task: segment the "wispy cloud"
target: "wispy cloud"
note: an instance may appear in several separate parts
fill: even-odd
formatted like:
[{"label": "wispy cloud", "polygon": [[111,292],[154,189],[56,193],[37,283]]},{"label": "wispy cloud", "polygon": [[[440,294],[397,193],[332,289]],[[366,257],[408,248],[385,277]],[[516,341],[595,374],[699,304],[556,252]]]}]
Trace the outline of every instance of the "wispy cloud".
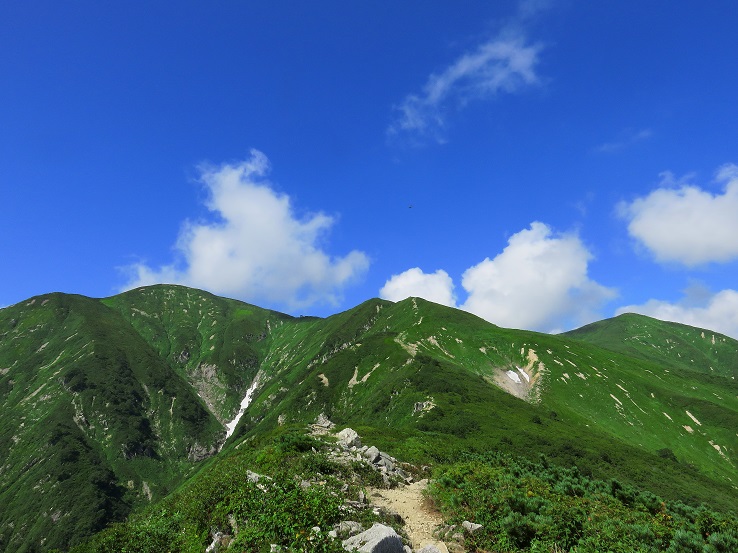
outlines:
[{"label": "wispy cloud", "polygon": [[604,143],[595,148],[596,152],[609,154],[618,152],[653,137],[653,131],[650,129],[645,129],[635,130],[629,129],[622,132],[616,140]]},{"label": "wispy cloud", "polygon": [[132,276],[124,289],[157,283],[176,283],[202,288],[248,301],[286,307],[292,309],[323,303],[335,305],[339,301],[342,289],[365,272],[370,264],[364,252],[353,251],[342,257],[333,257],[320,247],[321,240],[334,223],[333,218],[322,213],[315,213],[303,218],[296,217],[289,196],[275,192],[265,177],[269,170],[269,161],[263,153],[252,149],[250,158],[237,163],[200,167],[200,179],[210,194],[206,206],[214,216],[213,221],[184,223],[175,248],[183,261],[156,268],[140,263],[125,268]]},{"label": "wispy cloud", "polygon": [[547,224],[534,221],[529,227],[511,236],[506,247],[492,259],[487,258],[465,271],[462,277],[462,286],[467,293],[466,301],[457,306],[453,281],[445,271],[440,270],[433,274],[425,274],[417,267],[390,278],[380,292],[380,297],[396,301],[412,296],[416,296],[471,312],[491,322],[502,326],[551,332],[570,328],[596,320],[600,307],[616,296],[616,291],[589,278],[588,267],[592,255],[576,234],[555,234]]},{"label": "wispy cloud", "polygon": [[727,262],[738,258],[738,168],[735,164],[727,164],[717,171],[716,181],[724,184],[724,193],[715,194],[689,183],[692,179],[675,179],[671,173],[663,173],[661,186],[644,197],[620,204],[617,209],[620,216],[627,220],[629,234],[648,250],[658,262],[675,262],[691,267],[713,262]]},{"label": "wispy cloud", "polygon": [[520,32],[505,31],[498,36],[481,44],[472,52],[464,54],[440,72],[431,74],[420,93],[410,94],[395,108],[397,115],[386,131],[390,137],[405,137],[417,143],[423,143],[427,141],[445,142],[445,128],[449,112],[462,108],[471,101],[490,99],[502,93],[510,93],[540,82],[535,70],[541,46],[528,43]]}]

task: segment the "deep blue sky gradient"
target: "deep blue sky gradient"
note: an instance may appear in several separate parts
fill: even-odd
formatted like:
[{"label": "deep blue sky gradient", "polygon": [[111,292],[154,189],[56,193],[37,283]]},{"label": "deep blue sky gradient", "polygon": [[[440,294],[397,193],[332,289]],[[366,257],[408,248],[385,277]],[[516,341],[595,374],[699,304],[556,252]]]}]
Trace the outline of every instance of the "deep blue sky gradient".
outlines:
[{"label": "deep blue sky gradient", "polygon": [[[617,290],[617,297],[599,308],[599,317],[611,316],[619,306],[658,299],[675,303],[695,281],[714,292],[736,288],[736,260],[693,267],[659,263],[631,238],[615,206],[649,194],[667,170],[715,194],[714,172],[725,163],[738,163],[738,7],[730,1],[549,2],[530,18],[521,18],[519,2],[337,2],[101,2],[4,2],[0,15],[0,307],[52,290],[102,297],[118,292],[127,283],[123,267],[142,261],[155,268],[178,259],[173,247],[184,221],[214,220],[204,205],[208,194],[197,181],[199,163],[218,164],[246,159],[254,147],[271,160],[270,181],[276,191],[289,196],[298,217],[321,211],[336,219],[320,245],[333,256],[360,249],[371,259],[369,270],[345,290],[339,305],[317,303],[303,311],[326,316],[375,296],[390,277],[416,266],[430,273],[443,268],[454,280],[462,302],[461,274],[470,267],[503,251],[509,238],[539,220],[558,232],[576,232],[593,256],[587,271],[592,280]],[[427,80],[505,29],[512,29],[540,48],[536,71],[539,83],[508,92],[444,104],[444,142],[387,137],[387,129],[398,116],[397,108],[409,94],[420,94]],[[259,298],[242,298],[263,305]]]}]

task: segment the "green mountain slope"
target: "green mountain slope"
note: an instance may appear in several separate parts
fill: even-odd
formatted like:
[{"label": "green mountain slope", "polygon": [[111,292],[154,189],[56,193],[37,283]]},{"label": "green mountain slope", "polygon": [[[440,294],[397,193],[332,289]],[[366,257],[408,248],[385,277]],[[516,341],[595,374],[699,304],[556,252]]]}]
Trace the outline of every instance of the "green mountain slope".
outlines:
[{"label": "green mountain slope", "polygon": [[571,337],[637,358],[649,360],[662,365],[696,371],[702,373],[727,377],[733,380],[738,376],[738,341],[716,332],[671,322],[662,321],[638,314],[627,313],[617,317],[590,324],[564,334]]},{"label": "green mountain slope", "polygon": [[43,543],[50,546],[68,543],[123,516],[137,503],[165,495],[177,484],[203,450],[213,450],[222,428],[189,387],[119,314],[93,299],[52,293],[0,311],[0,398],[2,402],[0,466],[0,524],[3,548],[8,551],[32,550],[31,544]]},{"label": "green mountain slope", "polygon": [[[438,440],[448,447],[467,448],[472,443],[530,453],[540,451],[569,463],[586,464],[604,478],[609,471],[629,473],[631,481],[672,478],[674,482],[657,484],[688,496],[693,492],[678,491],[684,470],[732,487],[736,480],[736,420],[738,405],[731,380],[699,382],[693,372],[665,372],[656,365],[564,337],[501,329],[471,315],[413,298],[396,304],[374,300],[324,321],[317,320],[275,329],[272,333],[276,353],[261,366],[266,376],[236,435],[262,432],[279,424],[312,421],[321,411],[340,424],[357,426],[377,439],[390,447],[393,436],[403,455],[413,457],[412,448],[432,456]],[[680,463],[659,462],[676,458]],[[708,501],[712,494],[701,494]]]},{"label": "green mountain slope", "polygon": [[[560,336],[500,328],[468,313],[412,298],[396,303],[375,299],[328,318],[293,317],[179,286],[150,286],[101,300],[61,294],[44,295],[0,311],[0,551],[28,551],[68,546],[144,504],[164,496],[197,468],[199,461],[223,449],[218,458],[288,428],[303,428],[323,414],[339,425],[355,427],[367,440],[398,457],[422,464],[452,460],[466,451],[500,451],[535,459],[542,453],[559,466],[577,466],[585,475],[633,483],[669,498],[730,510],[736,501],[738,396],[735,380],[736,342],[720,335],[645,318],[606,321]],[[227,428],[247,393],[252,399],[224,447]]]}]

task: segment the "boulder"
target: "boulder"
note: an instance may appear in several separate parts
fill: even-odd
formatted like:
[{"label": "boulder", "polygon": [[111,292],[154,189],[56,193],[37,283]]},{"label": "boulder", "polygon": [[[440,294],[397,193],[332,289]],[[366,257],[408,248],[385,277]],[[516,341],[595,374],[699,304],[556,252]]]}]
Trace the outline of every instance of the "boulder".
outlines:
[{"label": "boulder", "polygon": [[363,454],[366,459],[373,463],[377,462],[381,458],[380,451],[374,446],[367,449]]},{"label": "boulder", "polygon": [[358,434],[353,429],[349,428],[345,428],[337,434],[338,440],[339,445],[347,449],[354,447],[358,448],[362,446],[361,440]]},{"label": "boulder", "polygon": [[349,552],[356,551],[360,553],[404,553],[404,549],[402,541],[398,534],[392,528],[376,522],[370,529],[365,531],[342,542],[344,549]]},{"label": "boulder", "polygon": [[392,458],[384,452],[380,452],[380,459],[377,463],[378,465],[386,467],[388,471],[392,471],[396,468]]},{"label": "boulder", "polygon": [[429,545],[424,546],[419,552],[420,553],[441,553],[441,551],[434,545],[429,544]]}]

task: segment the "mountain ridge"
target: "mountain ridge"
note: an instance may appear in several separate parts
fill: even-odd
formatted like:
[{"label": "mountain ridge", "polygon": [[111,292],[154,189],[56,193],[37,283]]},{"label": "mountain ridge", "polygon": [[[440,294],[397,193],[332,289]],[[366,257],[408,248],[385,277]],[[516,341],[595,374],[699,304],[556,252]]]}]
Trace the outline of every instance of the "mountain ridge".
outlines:
[{"label": "mountain ridge", "polygon": [[[0,513],[0,543],[8,550],[24,551],[46,538],[44,548],[70,544],[177,488],[208,457],[282,428],[305,425],[323,414],[344,425],[352,425],[388,450],[414,461],[445,457],[463,449],[490,447],[526,455],[542,453],[563,464],[581,466],[595,475],[613,474],[636,483],[662,486],[667,495],[728,506],[735,497],[738,413],[734,375],[738,342],[722,336],[702,338],[705,331],[638,317],[614,318],[557,336],[497,327],[475,316],[414,297],[395,303],[375,298],[329,318],[295,317],[181,286],[156,285],[101,299],[56,293],[38,296],[0,311],[0,396],[3,416],[0,437],[10,445],[0,452],[0,499],[10,506]],[[99,499],[81,504],[65,501],[58,490],[74,484]],[[253,400],[225,444],[225,424],[235,418],[246,391],[254,384]],[[631,339],[645,325],[660,347]],[[29,521],[48,497],[52,501],[35,523]],[[82,477],[97,474],[90,488]],[[662,476],[644,468],[659,465]]]}]

